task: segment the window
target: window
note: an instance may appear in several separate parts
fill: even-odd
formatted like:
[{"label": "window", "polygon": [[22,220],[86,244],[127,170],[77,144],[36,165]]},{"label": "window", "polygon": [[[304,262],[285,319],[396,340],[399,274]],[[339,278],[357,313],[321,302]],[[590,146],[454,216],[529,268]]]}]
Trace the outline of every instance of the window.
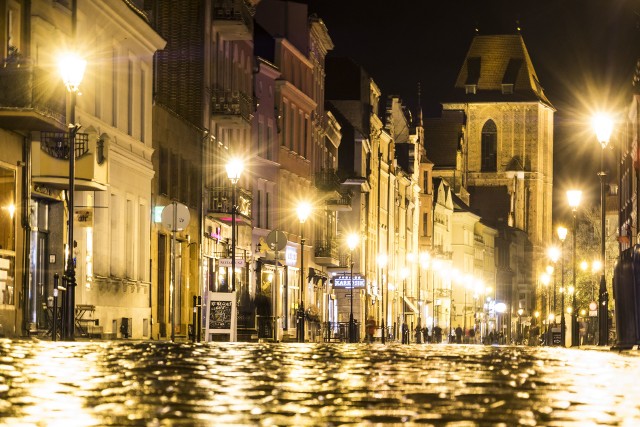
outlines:
[{"label": "window", "polygon": [[256,220],[257,218],[256,226],[261,229],[261,194],[262,194],[261,190],[258,190],[257,194],[256,203]]},{"label": "window", "polygon": [[146,108],[146,73],[144,69],[142,69],[140,79],[140,139],[144,144],[145,140]]},{"label": "window", "polygon": [[495,124],[492,120],[488,120],[483,127],[481,138],[481,171],[486,172],[495,172],[497,169],[497,129]]},{"label": "window", "polygon": [[132,60],[128,60],[127,79],[128,84],[127,91],[127,127],[127,131],[128,135],[133,136],[133,111],[134,107],[133,94],[133,64]]},{"label": "window", "polygon": [[16,234],[15,230],[17,213],[16,206],[16,174],[14,170],[0,166],[0,249],[4,250],[0,257],[0,275],[3,279],[0,282],[0,304],[13,305],[15,301],[15,290],[14,286],[15,280],[15,238]]}]

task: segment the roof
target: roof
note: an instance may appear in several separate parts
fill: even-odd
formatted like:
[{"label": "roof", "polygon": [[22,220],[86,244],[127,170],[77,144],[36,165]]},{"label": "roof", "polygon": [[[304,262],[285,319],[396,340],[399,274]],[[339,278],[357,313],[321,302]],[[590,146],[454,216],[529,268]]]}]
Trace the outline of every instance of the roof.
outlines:
[{"label": "roof", "polygon": [[[541,102],[553,108],[540,84],[522,37],[520,34],[510,35],[476,35],[473,40],[458,75],[453,92],[446,103],[457,102],[469,103],[474,102]],[[475,85],[475,93],[468,93],[467,87]],[[512,85],[512,92],[503,90],[503,84],[505,89]]]},{"label": "roof", "polygon": [[444,110],[440,118],[430,118],[424,119],[424,136],[426,153],[428,158],[433,162],[436,169],[443,168],[455,168],[456,164],[457,152],[459,148],[462,130],[464,125],[464,112],[460,111],[450,111]]},{"label": "roof", "polygon": [[470,195],[470,203],[474,210],[483,218],[483,222],[493,227],[503,225],[507,225],[509,216],[511,199],[507,187],[505,186],[481,187],[471,186],[468,188]]}]

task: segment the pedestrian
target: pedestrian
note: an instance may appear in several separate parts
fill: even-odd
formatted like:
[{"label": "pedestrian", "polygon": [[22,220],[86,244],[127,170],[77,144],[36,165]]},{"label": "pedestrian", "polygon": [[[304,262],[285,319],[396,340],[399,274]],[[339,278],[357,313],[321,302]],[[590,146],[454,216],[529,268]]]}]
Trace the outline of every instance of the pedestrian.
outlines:
[{"label": "pedestrian", "polygon": [[429,330],[427,326],[426,326],[422,329],[423,339],[423,340],[425,344],[428,343],[429,339]]},{"label": "pedestrian", "polygon": [[475,330],[476,329],[472,328],[469,330],[469,334],[470,342],[475,344]]},{"label": "pedestrian", "polygon": [[439,326],[435,326],[433,330],[434,337],[435,343],[441,343],[442,341],[442,328]]},{"label": "pedestrian", "polygon": [[405,321],[402,324],[402,343],[404,344],[408,344],[409,342],[409,329]]},{"label": "pedestrian", "polygon": [[368,342],[372,342],[374,341],[374,337],[376,326],[376,322],[374,318],[373,317],[369,317],[366,323],[366,337]]},{"label": "pedestrian", "polygon": [[422,328],[420,327],[420,323],[418,323],[414,331],[415,339],[416,344],[420,344],[422,340]]},{"label": "pedestrian", "polygon": [[463,331],[459,324],[455,329],[456,343],[460,344],[461,342],[462,344],[462,337]]}]

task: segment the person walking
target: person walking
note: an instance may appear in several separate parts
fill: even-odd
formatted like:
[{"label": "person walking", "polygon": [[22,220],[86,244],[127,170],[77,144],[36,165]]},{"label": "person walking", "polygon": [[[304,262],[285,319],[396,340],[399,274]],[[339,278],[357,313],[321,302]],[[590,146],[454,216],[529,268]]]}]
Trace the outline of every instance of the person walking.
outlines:
[{"label": "person walking", "polygon": [[463,331],[459,324],[455,330],[456,343],[459,344],[463,343],[462,342],[462,337]]}]

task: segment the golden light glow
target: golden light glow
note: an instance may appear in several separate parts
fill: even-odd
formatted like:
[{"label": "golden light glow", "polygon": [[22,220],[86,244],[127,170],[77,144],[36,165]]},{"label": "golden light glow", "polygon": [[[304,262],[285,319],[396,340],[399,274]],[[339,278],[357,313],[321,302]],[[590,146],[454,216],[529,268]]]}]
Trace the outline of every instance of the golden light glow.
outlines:
[{"label": "golden light glow", "polygon": [[[550,260],[555,264],[558,260],[560,256],[560,249],[554,246],[548,248],[548,256]],[[566,232],[565,235],[566,237]]]},{"label": "golden light glow", "polygon": [[603,149],[605,148],[609,142],[611,134],[613,130],[613,120],[607,115],[603,113],[597,113],[592,119],[592,126],[597,138]]},{"label": "golden light glow", "polygon": [[566,192],[569,206],[575,211],[581,202],[582,192],[581,190],[570,190]]},{"label": "golden light glow", "polygon": [[242,159],[235,157],[230,159],[226,165],[226,169],[227,175],[233,184],[237,183],[243,171],[244,167],[244,163]]},{"label": "golden light glow", "polygon": [[310,203],[305,201],[298,203],[297,212],[298,218],[302,224],[303,223],[304,223],[309,216],[311,212],[312,208]]},{"label": "golden light glow", "polygon": [[557,226],[557,233],[559,238],[563,243],[566,238],[568,230],[567,228],[563,226],[559,226],[558,228]]},{"label": "golden light glow", "polygon": [[61,55],[58,60],[58,69],[64,83],[68,90],[76,93],[83,78],[87,63],[87,61],[83,59],[78,55],[72,52],[68,52]]},{"label": "golden light glow", "polygon": [[359,237],[356,233],[352,233],[347,236],[347,245],[351,252],[352,251],[356,248],[356,247],[359,241]]},{"label": "golden light glow", "polygon": [[550,282],[550,277],[548,274],[544,273],[540,276],[540,280],[541,282],[544,286],[548,286]]}]

